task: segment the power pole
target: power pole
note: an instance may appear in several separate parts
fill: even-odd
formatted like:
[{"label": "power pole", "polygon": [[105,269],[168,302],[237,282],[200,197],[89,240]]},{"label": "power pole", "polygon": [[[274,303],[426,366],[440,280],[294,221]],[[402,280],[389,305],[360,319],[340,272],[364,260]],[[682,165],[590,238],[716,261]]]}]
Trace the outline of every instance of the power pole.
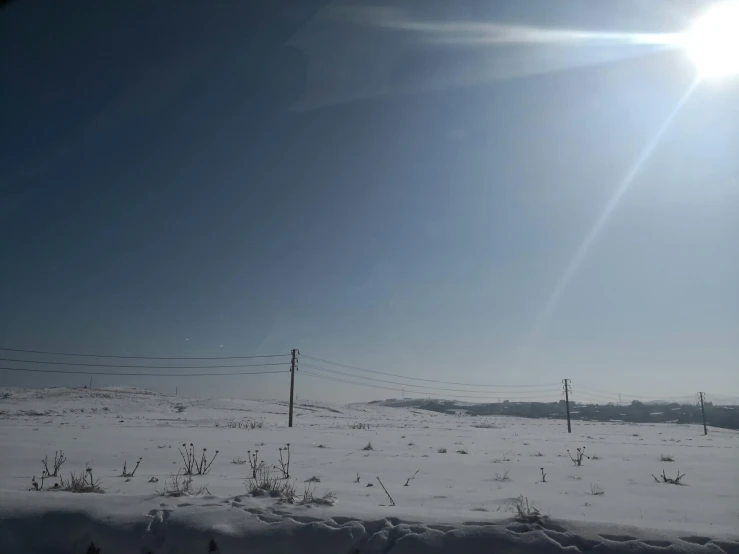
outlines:
[{"label": "power pole", "polygon": [[291,375],[290,386],[289,416],[289,427],[293,427],[293,415],[294,381],[297,361],[296,356],[297,350],[292,348],[291,354],[292,354],[290,371]]},{"label": "power pole", "polygon": [[570,384],[569,386],[570,379],[563,379],[564,386],[564,390],[566,398],[566,402],[567,420],[568,433],[571,433],[571,424],[570,413],[569,400]]},{"label": "power pole", "polygon": [[703,423],[704,429],[704,435],[707,435],[707,431],[706,420],[705,416],[704,399],[705,393],[703,392],[699,392],[701,406]]}]

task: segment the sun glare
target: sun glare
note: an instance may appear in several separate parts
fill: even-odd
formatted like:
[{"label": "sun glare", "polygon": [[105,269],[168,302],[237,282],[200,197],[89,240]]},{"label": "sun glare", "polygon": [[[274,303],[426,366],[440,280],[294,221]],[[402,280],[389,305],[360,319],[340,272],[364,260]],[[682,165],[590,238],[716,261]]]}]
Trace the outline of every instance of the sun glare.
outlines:
[{"label": "sun glare", "polygon": [[696,21],[692,29],[686,34],[686,47],[702,78],[714,78],[739,73],[739,0],[733,0],[714,5]]}]

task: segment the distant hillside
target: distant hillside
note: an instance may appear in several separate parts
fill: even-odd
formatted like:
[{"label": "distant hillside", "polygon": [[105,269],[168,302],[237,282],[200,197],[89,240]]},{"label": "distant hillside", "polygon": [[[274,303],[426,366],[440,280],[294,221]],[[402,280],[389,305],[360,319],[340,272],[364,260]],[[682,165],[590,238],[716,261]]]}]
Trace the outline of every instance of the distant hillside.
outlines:
[{"label": "distant hillside", "polygon": [[[632,404],[619,406],[611,404],[586,404],[570,403],[571,420],[616,421],[639,423],[658,423],[702,424],[702,417],[700,407],[694,405],[663,402],[642,403],[635,400]],[[392,407],[409,407],[443,413],[474,416],[505,415],[521,417],[566,419],[565,400],[552,403],[528,402],[509,402],[477,404],[447,400],[415,399],[390,399],[372,403]],[[739,410],[732,406],[715,405],[709,402],[705,405],[707,425],[730,429],[739,429]]]}]

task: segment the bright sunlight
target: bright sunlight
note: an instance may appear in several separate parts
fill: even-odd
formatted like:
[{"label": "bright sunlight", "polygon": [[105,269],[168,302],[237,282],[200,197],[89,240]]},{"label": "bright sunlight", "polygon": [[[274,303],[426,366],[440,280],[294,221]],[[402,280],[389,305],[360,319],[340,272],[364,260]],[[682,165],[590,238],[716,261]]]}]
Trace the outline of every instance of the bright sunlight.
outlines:
[{"label": "bright sunlight", "polygon": [[739,73],[739,1],[730,1],[715,5],[697,21],[687,36],[687,50],[697,67],[702,78],[720,77]]}]

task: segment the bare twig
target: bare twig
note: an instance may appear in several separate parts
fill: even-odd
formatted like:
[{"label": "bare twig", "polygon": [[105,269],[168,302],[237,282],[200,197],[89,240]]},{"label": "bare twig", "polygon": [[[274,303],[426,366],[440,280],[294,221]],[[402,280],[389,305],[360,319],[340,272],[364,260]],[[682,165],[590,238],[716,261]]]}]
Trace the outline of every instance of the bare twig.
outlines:
[{"label": "bare twig", "polygon": [[49,470],[48,465],[48,454],[42,461],[47,477],[57,477],[61,465],[67,460],[62,450],[60,450],[55,452],[55,458],[53,464],[53,472]]},{"label": "bare twig", "polygon": [[686,475],[680,473],[678,469],[676,478],[667,478],[665,472],[663,468],[662,477],[661,475],[662,481],[656,477],[653,473],[652,476],[656,482],[660,483],[664,483],[678,485],[685,485],[680,480]]},{"label": "bare twig", "polygon": [[573,463],[577,466],[581,466],[584,458],[589,458],[585,453],[585,448],[584,446],[581,448],[577,447],[577,454],[573,457],[568,449],[567,452],[571,459]]},{"label": "bare twig", "polygon": [[391,504],[389,505],[394,506],[396,505],[394,501],[390,495],[386,488],[378,476],[377,479],[389,499]]},{"label": "bare twig", "polygon": [[125,461],[124,460],[124,464],[121,477],[133,477],[142,460],[142,457],[140,457],[137,462],[134,468],[131,472],[127,472],[127,466]]},{"label": "bare twig", "polygon": [[420,470],[421,469],[417,469],[415,473],[410,477],[407,480],[404,486],[409,486],[410,481],[414,479],[417,474]]}]

